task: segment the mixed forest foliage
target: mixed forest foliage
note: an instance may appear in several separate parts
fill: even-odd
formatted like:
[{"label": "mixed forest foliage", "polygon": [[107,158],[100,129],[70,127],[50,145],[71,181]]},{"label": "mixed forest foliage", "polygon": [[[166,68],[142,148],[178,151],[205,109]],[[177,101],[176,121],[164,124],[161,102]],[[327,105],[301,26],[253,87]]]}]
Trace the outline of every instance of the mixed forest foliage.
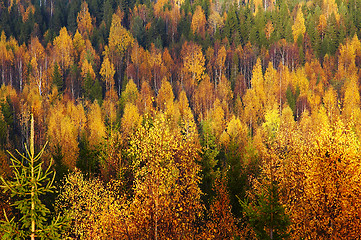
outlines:
[{"label": "mixed forest foliage", "polygon": [[[26,191],[15,183],[33,169],[34,152],[41,152],[41,164],[35,166],[40,175],[42,167],[47,177],[54,170],[56,191],[44,191],[45,196],[36,195],[37,209],[64,220],[65,225],[59,223],[51,234],[60,238],[93,239],[357,239],[361,230],[361,142],[361,104],[360,100],[361,60],[361,0],[263,0],[246,1],[200,0],[11,0],[0,2],[0,170],[3,183],[9,182]],[[19,196],[6,191],[0,194],[0,236],[16,236],[8,231],[14,222],[23,221],[28,213],[26,204],[19,207]],[[37,223],[52,226],[52,222],[40,214]],[[35,121],[35,135],[30,134],[32,115]],[[32,154],[26,154],[28,144],[33,144]],[[42,234],[31,230],[29,235]],[[6,219],[14,219],[10,226]],[[27,222],[22,228],[31,226]],[[25,235],[30,231],[21,230]]]}]

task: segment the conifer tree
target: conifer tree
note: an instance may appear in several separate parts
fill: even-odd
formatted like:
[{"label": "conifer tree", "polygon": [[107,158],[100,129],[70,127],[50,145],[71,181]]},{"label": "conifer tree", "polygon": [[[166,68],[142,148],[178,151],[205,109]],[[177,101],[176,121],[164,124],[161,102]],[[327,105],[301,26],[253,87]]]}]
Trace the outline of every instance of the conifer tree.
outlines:
[{"label": "conifer tree", "polygon": [[13,206],[20,211],[21,218],[17,219],[13,218],[9,220],[5,211],[5,221],[0,222],[0,231],[3,235],[2,239],[21,239],[30,238],[31,240],[38,239],[60,239],[62,230],[66,227],[67,221],[65,217],[59,215],[53,218],[50,223],[49,217],[50,211],[41,200],[40,196],[54,192],[54,188],[53,184],[55,176],[55,172],[51,171],[52,160],[44,172],[42,164],[41,157],[44,151],[45,145],[37,155],[35,155],[34,148],[34,119],[32,115],[31,120],[31,128],[30,149],[25,145],[26,155],[17,151],[22,160],[17,159],[13,154],[9,153],[11,157],[14,179],[9,181],[4,180],[4,178],[0,177],[2,183],[1,187],[5,193],[9,191],[12,198],[16,199]]},{"label": "conifer tree", "polygon": [[262,185],[260,190],[256,194],[256,199],[254,203],[249,203],[246,201],[241,203],[242,206],[246,215],[249,219],[250,224],[256,234],[258,239],[288,239],[287,229],[290,224],[289,218],[285,213],[285,209],[280,202],[279,189],[278,185],[276,181],[271,181],[263,186]]}]

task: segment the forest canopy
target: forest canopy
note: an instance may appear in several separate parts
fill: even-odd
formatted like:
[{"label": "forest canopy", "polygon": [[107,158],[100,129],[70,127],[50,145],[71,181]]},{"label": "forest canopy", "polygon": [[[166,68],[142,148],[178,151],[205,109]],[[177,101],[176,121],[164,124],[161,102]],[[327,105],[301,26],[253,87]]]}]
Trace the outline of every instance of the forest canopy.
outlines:
[{"label": "forest canopy", "polygon": [[[56,173],[49,191],[35,201],[43,211],[36,222],[51,226],[51,221],[60,215],[52,237],[77,239],[356,239],[361,231],[360,215],[361,183],[361,104],[360,100],[361,60],[361,0],[279,0],[229,1],[211,0],[13,0],[0,2],[0,174],[4,191],[0,196],[0,236],[13,236],[8,220],[20,221],[30,205],[20,205],[17,195],[4,186],[20,176],[27,179],[28,169],[33,169],[31,161],[20,159],[14,168],[14,158],[27,155],[29,145],[42,154],[36,169]],[[27,238],[36,236],[29,222],[21,227]],[[31,135],[32,119],[35,135]]]}]

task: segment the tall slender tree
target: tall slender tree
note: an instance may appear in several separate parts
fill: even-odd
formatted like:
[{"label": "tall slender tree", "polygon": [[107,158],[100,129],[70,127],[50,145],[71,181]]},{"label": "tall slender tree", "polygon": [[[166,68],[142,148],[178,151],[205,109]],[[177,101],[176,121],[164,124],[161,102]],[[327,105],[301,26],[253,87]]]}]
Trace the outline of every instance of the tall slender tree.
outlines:
[{"label": "tall slender tree", "polygon": [[36,156],[35,154],[34,147],[34,119],[32,115],[31,120],[30,149],[25,145],[26,155],[17,151],[22,160],[17,159],[13,154],[9,153],[11,157],[14,179],[9,181],[4,180],[4,178],[0,177],[2,183],[1,187],[5,193],[9,190],[11,197],[16,199],[13,206],[20,211],[21,217],[20,219],[13,218],[9,220],[5,212],[5,221],[0,222],[0,229],[4,234],[2,239],[21,239],[30,238],[31,240],[40,239],[61,239],[61,232],[67,224],[66,217],[58,215],[54,217],[49,225],[49,219],[50,211],[41,200],[40,196],[55,192],[53,184],[55,176],[55,172],[51,171],[52,160],[44,172],[43,167],[43,161],[41,161],[41,157],[44,151],[45,145]]}]

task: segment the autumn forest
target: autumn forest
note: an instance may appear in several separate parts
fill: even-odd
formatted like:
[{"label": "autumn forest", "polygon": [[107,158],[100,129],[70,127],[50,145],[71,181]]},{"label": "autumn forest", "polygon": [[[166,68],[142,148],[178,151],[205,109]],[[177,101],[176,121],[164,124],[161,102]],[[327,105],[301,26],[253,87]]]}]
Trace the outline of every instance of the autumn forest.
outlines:
[{"label": "autumn forest", "polygon": [[3,239],[301,239],[357,239],[361,231],[361,70],[361,0],[244,0],[2,0],[0,4],[0,235]]}]

